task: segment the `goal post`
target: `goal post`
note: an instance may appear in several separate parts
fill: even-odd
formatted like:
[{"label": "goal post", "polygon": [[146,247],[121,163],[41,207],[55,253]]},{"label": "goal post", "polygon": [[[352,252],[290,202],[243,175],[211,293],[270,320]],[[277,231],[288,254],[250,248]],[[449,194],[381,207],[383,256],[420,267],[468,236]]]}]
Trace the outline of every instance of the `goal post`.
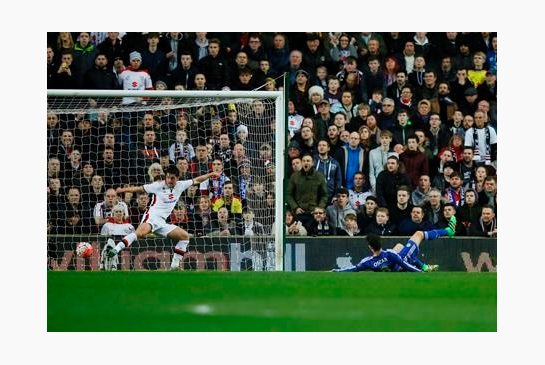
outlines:
[{"label": "goal post", "polygon": [[[74,248],[76,243],[83,240],[95,242],[95,251],[101,250],[109,236],[117,239],[124,233],[122,225],[137,227],[134,216],[142,213],[143,197],[139,203],[137,194],[118,196],[113,203],[108,195],[109,188],[150,184],[168,164],[175,164],[181,173],[181,179],[194,177],[217,168],[224,172],[218,181],[208,181],[185,192],[171,215],[172,222],[187,230],[191,236],[187,267],[224,269],[283,270],[285,98],[282,91],[179,91],[71,90],[47,90],[48,126],[47,130],[48,186],[48,268],[55,270],[64,265],[73,268],[85,266],[96,269],[101,252],[95,252],[90,259],[76,258]],[[155,258],[156,267],[165,268],[175,242],[151,237],[134,245],[165,245]],[[119,269],[138,269],[146,266],[138,266],[138,252],[131,251],[120,256]],[[226,190],[222,188],[229,183],[233,185],[235,200],[226,203],[228,219],[219,212]],[[112,204],[125,210],[124,222],[116,221]],[[230,261],[236,256],[239,261],[226,266],[218,257],[226,257]],[[201,214],[201,204],[209,206],[211,214]],[[199,262],[203,258],[215,260],[215,265]],[[252,261],[250,267],[245,267],[240,260]],[[245,214],[241,214],[237,201],[242,205]],[[152,249],[145,249],[145,253],[153,256]]]}]

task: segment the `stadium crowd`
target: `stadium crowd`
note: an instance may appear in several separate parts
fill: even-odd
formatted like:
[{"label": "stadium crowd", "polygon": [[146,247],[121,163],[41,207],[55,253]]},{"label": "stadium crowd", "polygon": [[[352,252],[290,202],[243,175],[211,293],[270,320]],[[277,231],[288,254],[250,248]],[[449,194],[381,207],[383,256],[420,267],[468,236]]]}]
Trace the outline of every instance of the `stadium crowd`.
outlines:
[{"label": "stadium crowd", "polygon": [[[286,233],[300,235],[412,235],[415,231],[446,227],[449,217],[455,214],[458,219],[457,235],[497,236],[496,170],[497,166],[497,35],[489,32],[471,33],[366,33],[120,33],[62,32],[48,33],[47,82],[49,89],[202,90],[288,90],[287,196]],[[269,132],[274,126],[274,106],[255,100],[249,109],[241,109],[233,104],[215,107],[156,109],[134,113],[101,112],[47,115],[48,181],[48,233],[96,233],[115,234],[115,226],[137,225],[149,204],[148,194],[116,194],[115,187],[148,183],[161,178],[163,169],[175,163],[183,180],[211,171],[223,172],[219,179],[188,189],[169,218],[195,236],[258,235],[269,234],[274,222],[274,136]],[[146,98],[122,98],[120,106],[146,106]]]}]

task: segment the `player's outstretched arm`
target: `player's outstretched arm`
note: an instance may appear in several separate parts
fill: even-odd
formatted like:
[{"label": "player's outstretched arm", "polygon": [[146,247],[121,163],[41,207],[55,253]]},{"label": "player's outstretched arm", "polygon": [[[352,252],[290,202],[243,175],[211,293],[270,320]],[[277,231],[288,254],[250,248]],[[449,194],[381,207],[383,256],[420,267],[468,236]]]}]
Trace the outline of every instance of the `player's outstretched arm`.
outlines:
[{"label": "player's outstretched arm", "polygon": [[193,179],[193,185],[202,183],[210,178],[219,178],[220,174],[221,173],[216,172],[212,172],[207,174],[199,176]]},{"label": "player's outstretched arm", "polygon": [[141,193],[145,192],[144,187],[142,186],[131,186],[129,187],[124,187],[122,188],[120,187],[116,189],[116,193],[118,194],[127,192],[134,193]]}]

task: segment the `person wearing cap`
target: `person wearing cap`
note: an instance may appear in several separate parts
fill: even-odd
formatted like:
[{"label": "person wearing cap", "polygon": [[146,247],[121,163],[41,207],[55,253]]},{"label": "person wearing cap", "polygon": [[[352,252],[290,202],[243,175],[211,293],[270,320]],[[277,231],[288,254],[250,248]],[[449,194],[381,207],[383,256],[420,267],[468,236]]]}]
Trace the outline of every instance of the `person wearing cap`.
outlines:
[{"label": "person wearing cap", "polygon": [[463,101],[459,104],[459,108],[465,116],[469,114],[472,116],[477,109],[478,107],[478,93],[477,89],[472,86],[466,89],[463,93],[464,97]]},{"label": "person wearing cap", "polygon": [[322,139],[327,137],[327,131],[329,126],[333,124],[334,114],[330,112],[330,108],[331,109],[329,100],[324,98],[318,104],[318,114],[314,116],[313,120],[314,122],[314,130],[315,134],[318,139]]},{"label": "person wearing cap", "polygon": [[308,117],[313,117],[319,113],[319,105],[323,99],[324,95],[324,90],[319,86],[315,85],[310,87],[308,91],[309,99],[309,107],[302,112],[303,116]]},{"label": "person wearing cap", "polygon": [[304,66],[308,69],[310,74],[314,75],[318,67],[327,65],[332,61],[329,54],[323,45],[319,34],[315,33],[311,33],[306,35],[307,36],[305,45],[302,50],[303,60]]},{"label": "person wearing cap", "polygon": [[310,80],[309,74],[305,70],[299,69],[295,74],[295,82],[290,88],[290,92],[289,94],[291,99],[294,103],[295,108],[299,114],[304,115],[305,111],[311,108],[309,100],[309,90],[311,85]]},{"label": "person wearing cap", "polygon": [[[120,85],[124,90],[153,90],[153,85],[152,80],[147,70],[141,69],[142,57],[140,53],[136,51],[134,51],[129,54],[130,66],[121,73],[118,77]],[[124,97],[122,101],[123,105],[133,104],[136,103],[140,104],[144,103],[144,99],[140,97],[137,98],[133,97]]]},{"label": "person wearing cap", "polygon": [[442,172],[434,177],[432,181],[432,186],[438,188],[442,193],[450,184],[450,177],[453,172],[458,170],[457,164],[453,161],[448,161],[443,164],[442,168]]}]

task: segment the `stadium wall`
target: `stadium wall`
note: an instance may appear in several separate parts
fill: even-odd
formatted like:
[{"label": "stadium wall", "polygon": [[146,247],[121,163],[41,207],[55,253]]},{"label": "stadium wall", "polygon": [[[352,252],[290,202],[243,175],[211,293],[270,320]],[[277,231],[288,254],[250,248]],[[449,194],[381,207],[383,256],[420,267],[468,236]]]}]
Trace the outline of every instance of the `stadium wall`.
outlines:
[{"label": "stadium wall", "polygon": [[[287,237],[284,250],[284,271],[321,271],[344,267],[357,264],[363,257],[370,254],[368,247],[361,238],[333,237],[324,238],[310,237]],[[420,254],[421,259],[427,263],[440,265],[440,271],[496,272],[497,264],[497,240],[486,238],[450,238],[424,242],[421,247]],[[383,237],[383,247],[391,248],[398,242],[405,243],[408,237]]]},{"label": "stadium wall", "polygon": [[[275,269],[274,246],[274,237],[257,237],[252,238],[232,236],[233,237],[196,238],[184,259],[183,268],[193,270],[244,271],[269,271]],[[361,238],[333,237],[322,238],[312,237],[287,237],[285,241],[284,254],[284,271],[321,271],[356,264],[363,257],[369,254],[369,250]],[[497,264],[497,240],[480,238],[450,238],[425,242],[421,248],[421,258],[427,263],[440,265],[440,271],[496,272]],[[48,240],[48,270],[100,270],[100,252],[108,237],[92,235],[49,235]],[[120,253],[120,270],[167,270],[170,265],[172,250],[172,241],[161,238],[149,238],[136,242],[131,248]],[[75,256],[76,243],[85,241],[91,243],[95,249],[89,260]],[[405,242],[407,237],[383,237],[384,248],[392,248],[396,242]]]}]

